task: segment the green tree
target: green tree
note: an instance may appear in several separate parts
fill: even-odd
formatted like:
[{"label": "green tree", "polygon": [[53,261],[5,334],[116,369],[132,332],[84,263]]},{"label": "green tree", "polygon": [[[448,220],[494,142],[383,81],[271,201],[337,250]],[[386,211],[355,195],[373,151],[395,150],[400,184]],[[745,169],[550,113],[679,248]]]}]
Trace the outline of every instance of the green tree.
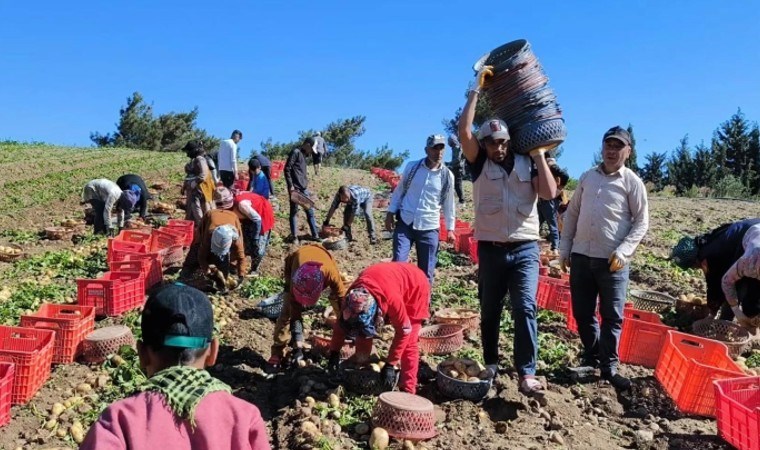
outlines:
[{"label": "green tree", "polygon": [[209,150],[218,146],[219,140],[208,135],[205,130],[197,128],[196,123],[198,115],[198,107],[186,113],[165,113],[154,119],[152,106],[145,103],[144,98],[139,92],[135,92],[132,96],[127,98],[126,106],[120,109],[120,119],[113,134],[109,133],[103,134],[96,132],[90,133],[90,138],[98,147],[116,147],[137,148],[158,151],[179,151],[190,139],[201,139]]},{"label": "green tree", "polygon": [[[477,131],[478,126],[487,120],[495,116],[491,107],[490,101],[485,93],[481,93],[479,97],[475,112],[474,125],[473,123],[474,131]],[[447,133],[458,136],[458,126],[462,111],[462,106],[456,110],[453,119],[444,119],[442,122]],[[465,93],[465,98],[467,97],[467,93]]]},{"label": "green tree", "polygon": [[664,186],[667,178],[665,169],[666,169],[667,152],[658,153],[654,152],[646,156],[646,162],[644,166],[641,170],[641,177],[644,182],[649,182],[653,184],[656,190],[661,190]]},{"label": "green tree", "polygon": [[681,195],[688,191],[696,181],[695,172],[695,165],[692,156],[692,152],[688,145],[688,135],[681,139],[679,147],[674,150],[674,152],[666,164],[668,179],[668,184],[672,185],[676,188],[676,192]]},{"label": "green tree", "polygon": [[631,153],[629,158],[626,162],[626,167],[632,170],[638,174],[641,170],[639,166],[638,167],[637,156],[636,141],[632,124],[629,124],[627,130],[631,137]]},{"label": "green tree", "polygon": [[711,149],[704,145],[704,143],[700,143],[695,149],[693,158],[694,172],[694,184],[699,187],[709,187],[713,186],[718,176],[718,168],[715,163]]},{"label": "green tree", "polygon": [[758,169],[756,165],[757,156],[752,154],[751,135],[751,128],[740,108],[729,120],[720,125],[715,132],[715,142],[720,152],[725,152],[725,169],[741,182],[745,188],[752,189],[757,183]]}]

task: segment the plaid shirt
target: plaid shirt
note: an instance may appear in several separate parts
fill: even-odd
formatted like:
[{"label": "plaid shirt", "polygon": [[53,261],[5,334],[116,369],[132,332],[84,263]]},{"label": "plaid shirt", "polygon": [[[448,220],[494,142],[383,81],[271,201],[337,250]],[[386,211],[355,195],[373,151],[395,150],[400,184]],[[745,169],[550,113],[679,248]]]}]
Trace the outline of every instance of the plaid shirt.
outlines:
[{"label": "plaid shirt", "polygon": [[[358,185],[352,185],[347,187],[350,192],[351,198],[348,203],[356,213],[358,210],[360,205],[372,199],[373,195],[369,189]],[[337,192],[332,203],[331,208],[333,210],[337,209],[340,204],[340,196]]]}]

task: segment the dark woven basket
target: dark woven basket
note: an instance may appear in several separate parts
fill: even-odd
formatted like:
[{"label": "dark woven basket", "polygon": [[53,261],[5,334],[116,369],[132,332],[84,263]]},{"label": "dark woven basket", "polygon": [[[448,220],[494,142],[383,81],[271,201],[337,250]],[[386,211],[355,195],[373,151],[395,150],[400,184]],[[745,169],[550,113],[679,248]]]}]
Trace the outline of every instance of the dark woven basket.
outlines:
[{"label": "dark woven basket", "polygon": [[256,307],[257,311],[264,316],[270,319],[277,319],[282,311],[283,305],[283,294],[281,293],[261,301]]},{"label": "dark woven basket", "polygon": [[666,294],[653,291],[635,290],[631,290],[629,295],[633,300],[633,308],[640,310],[661,313],[670,307],[675,305],[676,299]]},{"label": "dark woven basket", "polygon": [[515,131],[515,135],[511,142],[511,147],[514,152],[520,154],[528,154],[531,150],[543,147],[550,150],[556,147],[564,141],[567,135],[567,130],[563,119],[558,119],[546,120],[534,122]]},{"label": "dark woven basket", "polygon": [[348,248],[348,240],[344,237],[335,241],[330,241],[326,240],[322,241],[322,245],[329,250],[342,250]]},{"label": "dark woven basket", "polygon": [[520,39],[505,44],[495,49],[481,57],[473,66],[473,71],[478,72],[483,65],[490,65],[494,67],[494,72],[506,70],[516,65],[516,63],[525,58],[531,51],[530,44],[525,39]]},{"label": "dark woven basket", "polygon": [[692,323],[692,332],[696,335],[721,342],[726,345],[730,357],[735,359],[751,348],[753,337],[750,332],[739,325],[729,321],[723,320],[717,320],[710,318],[706,318]]},{"label": "dark woven basket", "polygon": [[446,396],[452,398],[469,400],[475,402],[482,400],[487,394],[492,384],[492,379],[485,380],[481,380],[477,382],[468,382],[459,380],[452,378],[445,374],[439,364],[437,372],[436,381],[439,391]]},{"label": "dark woven basket", "polygon": [[379,374],[367,368],[358,368],[356,369],[343,369],[342,374],[347,388],[353,392],[361,394],[378,395],[386,390],[379,381]]}]

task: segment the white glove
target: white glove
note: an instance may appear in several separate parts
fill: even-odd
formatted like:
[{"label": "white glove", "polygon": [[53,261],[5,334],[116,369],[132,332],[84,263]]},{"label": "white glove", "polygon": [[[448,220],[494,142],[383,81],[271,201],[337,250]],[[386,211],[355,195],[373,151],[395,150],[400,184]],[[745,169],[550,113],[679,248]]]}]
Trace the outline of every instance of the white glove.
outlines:
[{"label": "white glove", "polygon": [[731,309],[735,316],[737,322],[741,325],[746,327],[747,326],[752,326],[751,321],[752,322],[743,312],[738,305],[734,306],[732,306]]}]

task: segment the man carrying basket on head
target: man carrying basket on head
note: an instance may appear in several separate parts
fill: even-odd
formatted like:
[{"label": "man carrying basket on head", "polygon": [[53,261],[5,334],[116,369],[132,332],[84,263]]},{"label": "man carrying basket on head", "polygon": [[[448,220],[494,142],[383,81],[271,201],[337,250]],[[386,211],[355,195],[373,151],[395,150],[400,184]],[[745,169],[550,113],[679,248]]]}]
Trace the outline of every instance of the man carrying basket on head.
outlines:
[{"label": "man carrying basket on head", "polygon": [[391,390],[396,382],[397,373],[400,369],[399,386],[400,390],[414,394],[417,387],[417,375],[419,363],[419,334],[423,320],[429,318],[430,285],[425,273],[414,265],[402,262],[376,263],[363,271],[354,282],[348,292],[339,317],[339,326],[335,327],[330,346],[328,369],[332,372],[337,371],[340,358],[339,353],[347,335],[357,338],[355,359],[357,363],[368,362],[372,346],[372,340],[386,319],[393,327],[395,334],[383,367],[379,375],[381,383],[385,389]]}]

